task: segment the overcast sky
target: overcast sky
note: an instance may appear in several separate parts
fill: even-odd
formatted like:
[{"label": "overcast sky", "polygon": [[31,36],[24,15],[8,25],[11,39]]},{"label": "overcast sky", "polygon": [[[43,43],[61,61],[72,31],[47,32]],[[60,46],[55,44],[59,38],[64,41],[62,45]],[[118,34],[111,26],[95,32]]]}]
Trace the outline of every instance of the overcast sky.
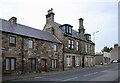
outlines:
[{"label": "overcast sky", "polygon": [[39,0],[0,0],[0,9],[1,13],[0,14],[0,18],[7,20],[13,16],[17,17],[18,21],[17,22],[21,24],[36,28],[42,30],[46,22],[46,18],[45,16],[50,8],[53,8],[53,12],[55,13],[55,22],[57,22],[61,24],[70,24],[74,27],[72,28],[78,31],[79,26],[78,22],[79,23],[78,19],[81,18],[85,19],[84,20],[84,28],[86,29],[85,31],[86,33],[90,33],[92,37],[92,41],[93,39],[93,32],[98,31],[100,32],[98,33],[96,33],[95,36],[96,48],[96,52],[102,51],[101,50],[104,46],[113,47],[116,42],[117,44],[118,40],[118,2],[119,0],[79,0]]}]

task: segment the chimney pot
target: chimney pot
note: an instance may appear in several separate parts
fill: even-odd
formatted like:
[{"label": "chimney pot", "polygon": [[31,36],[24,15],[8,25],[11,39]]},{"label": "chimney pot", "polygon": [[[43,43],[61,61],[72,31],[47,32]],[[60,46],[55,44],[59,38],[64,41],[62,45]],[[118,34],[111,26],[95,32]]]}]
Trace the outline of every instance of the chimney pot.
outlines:
[{"label": "chimney pot", "polygon": [[9,20],[10,22],[14,24],[17,23],[17,18],[15,17],[11,17]]}]

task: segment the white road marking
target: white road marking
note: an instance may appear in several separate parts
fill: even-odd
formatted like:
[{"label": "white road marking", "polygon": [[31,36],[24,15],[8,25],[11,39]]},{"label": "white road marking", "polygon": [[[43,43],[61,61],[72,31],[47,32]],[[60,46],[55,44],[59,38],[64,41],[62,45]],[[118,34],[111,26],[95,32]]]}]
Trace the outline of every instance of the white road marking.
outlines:
[{"label": "white road marking", "polygon": [[93,73],[92,73],[84,75],[84,76],[88,76],[97,74],[99,72],[95,72]]},{"label": "white road marking", "polygon": [[79,78],[77,77],[73,77],[75,78],[71,78],[63,80],[61,81],[68,81],[73,80]]}]

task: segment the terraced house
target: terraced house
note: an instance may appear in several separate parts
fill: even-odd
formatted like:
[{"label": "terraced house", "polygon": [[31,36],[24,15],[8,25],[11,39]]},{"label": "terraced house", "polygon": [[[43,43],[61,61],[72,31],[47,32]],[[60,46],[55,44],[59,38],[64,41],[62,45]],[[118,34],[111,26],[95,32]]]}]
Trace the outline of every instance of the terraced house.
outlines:
[{"label": "terraced house", "polygon": [[56,70],[61,70],[63,65],[62,61],[63,55],[63,47],[62,42],[61,42],[53,35],[47,32],[42,31],[34,28],[23,25],[17,23],[17,19],[16,17],[12,17],[9,21],[2,19],[0,19],[0,24],[3,24],[1,25],[0,26],[0,32],[1,30],[0,39],[1,37],[0,41],[2,46],[2,69],[3,74],[15,74],[26,73],[35,72],[39,72],[46,71],[44,72]]},{"label": "terraced house", "polygon": [[79,20],[79,26],[78,31],[74,30],[73,31],[73,26],[69,24],[60,24],[54,21],[54,17],[55,13],[54,15],[52,7],[49,11],[48,9],[48,14],[46,16],[46,23],[43,30],[50,33],[51,34],[55,36],[63,43],[63,46],[64,50],[63,48],[64,60],[64,67],[65,69],[68,68],[86,67],[89,67],[94,66],[94,48],[95,44],[91,41],[91,35],[89,34],[85,34],[85,30],[83,24],[83,20],[81,17]]}]

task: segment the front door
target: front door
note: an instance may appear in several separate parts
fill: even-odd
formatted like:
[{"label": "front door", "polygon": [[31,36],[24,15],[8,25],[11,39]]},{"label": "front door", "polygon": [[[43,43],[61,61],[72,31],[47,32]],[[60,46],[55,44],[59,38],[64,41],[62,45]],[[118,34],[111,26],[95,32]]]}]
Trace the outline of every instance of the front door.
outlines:
[{"label": "front door", "polygon": [[72,66],[75,67],[75,56],[72,56]]},{"label": "front door", "polygon": [[84,68],[84,56],[82,56],[82,68]]},{"label": "front door", "polygon": [[42,59],[41,61],[41,65],[42,71],[46,71],[45,72],[47,71],[46,66],[46,59]]},{"label": "front door", "polygon": [[34,58],[30,58],[31,64],[31,71],[35,71],[36,69],[36,59]]}]

